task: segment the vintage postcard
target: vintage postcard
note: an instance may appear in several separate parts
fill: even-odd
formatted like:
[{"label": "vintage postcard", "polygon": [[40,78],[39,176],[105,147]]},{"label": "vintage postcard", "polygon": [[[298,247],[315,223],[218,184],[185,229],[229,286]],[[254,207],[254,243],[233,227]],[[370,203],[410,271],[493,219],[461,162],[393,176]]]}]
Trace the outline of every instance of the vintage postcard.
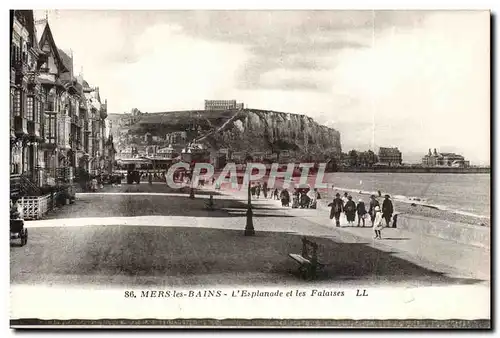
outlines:
[{"label": "vintage postcard", "polygon": [[328,10],[59,10],[10,10],[10,327],[348,327],[491,328],[490,47],[490,11]]}]

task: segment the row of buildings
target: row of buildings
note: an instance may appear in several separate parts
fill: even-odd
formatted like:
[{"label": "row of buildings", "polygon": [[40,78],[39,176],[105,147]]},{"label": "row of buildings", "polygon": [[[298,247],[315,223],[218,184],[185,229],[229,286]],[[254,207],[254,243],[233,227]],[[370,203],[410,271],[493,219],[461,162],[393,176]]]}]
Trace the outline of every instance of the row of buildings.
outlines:
[{"label": "row of buildings", "polygon": [[98,87],[92,87],[83,78],[83,74],[75,75],[73,69],[73,56],[58,48],[47,19],[35,21],[33,10],[16,10],[11,12],[10,99],[10,173],[30,181],[36,186],[54,185],[61,181],[69,181],[82,172],[97,174],[111,169],[114,159],[113,139],[106,136],[107,100],[102,101]]},{"label": "row of buildings", "polygon": [[[421,162],[421,166],[426,167],[449,167],[466,168],[470,166],[470,161],[465,160],[464,156],[455,153],[443,152],[438,152],[435,148],[433,152],[429,148],[428,154],[423,157]],[[396,167],[402,165],[402,152],[396,147],[380,147],[378,153],[371,162],[375,166],[383,166]],[[345,156],[344,162],[346,166],[352,165],[352,154],[350,153]],[[359,160],[359,156],[364,153],[357,152],[357,160]]]}]

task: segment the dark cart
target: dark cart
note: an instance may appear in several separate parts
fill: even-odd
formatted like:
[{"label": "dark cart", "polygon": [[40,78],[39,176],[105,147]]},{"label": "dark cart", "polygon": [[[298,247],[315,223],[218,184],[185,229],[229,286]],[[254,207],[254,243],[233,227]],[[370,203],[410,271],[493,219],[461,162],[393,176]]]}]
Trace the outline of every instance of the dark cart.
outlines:
[{"label": "dark cart", "polygon": [[28,238],[28,231],[29,230],[24,227],[24,220],[22,219],[11,219],[10,222],[10,239],[16,239],[20,238],[21,243],[21,247],[27,244]]}]

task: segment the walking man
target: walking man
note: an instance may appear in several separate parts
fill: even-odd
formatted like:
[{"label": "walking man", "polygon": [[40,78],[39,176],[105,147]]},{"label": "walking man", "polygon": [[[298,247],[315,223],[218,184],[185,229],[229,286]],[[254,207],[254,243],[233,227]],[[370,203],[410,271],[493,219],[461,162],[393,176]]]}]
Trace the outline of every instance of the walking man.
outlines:
[{"label": "walking man", "polygon": [[367,212],[365,206],[365,204],[362,199],[359,199],[357,206],[358,224],[357,223],[358,228],[360,225],[360,221],[362,221],[363,225],[364,228],[365,226],[365,216]]},{"label": "walking man", "polygon": [[373,226],[374,226],[375,216],[376,213],[375,210],[376,207],[379,207],[379,203],[375,196],[376,195],[371,195],[370,199],[369,212],[372,225]]},{"label": "walking man", "polygon": [[389,228],[389,223],[392,217],[393,211],[393,204],[391,200],[389,195],[385,195],[385,200],[383,201],[382,208],[382,215],[385,220],[387,228],[388,226]]},{"label": "walking man", "polygon": [[331,203],[327,206],[331,207],[330,214],[330,219],[334,219],[335,217],[336,227],[340,227],[340,216],[343,211],[343,202],[341,198],[339,193],[337,193],[335,198],[332,203]]}]

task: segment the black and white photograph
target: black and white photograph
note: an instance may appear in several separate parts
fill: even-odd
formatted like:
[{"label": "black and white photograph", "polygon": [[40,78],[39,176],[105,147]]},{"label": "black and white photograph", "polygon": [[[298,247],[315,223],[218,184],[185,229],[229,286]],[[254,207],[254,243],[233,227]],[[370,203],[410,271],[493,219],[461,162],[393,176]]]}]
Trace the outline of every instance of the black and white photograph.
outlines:
[{"label": "black and white photograph", "polygon": [[492,17],[489,10],[310,10],[10,9],[10,297],[10,324],[12,328],[117,327],[196,327],[491,328],[491,158],[490,41]]}]

